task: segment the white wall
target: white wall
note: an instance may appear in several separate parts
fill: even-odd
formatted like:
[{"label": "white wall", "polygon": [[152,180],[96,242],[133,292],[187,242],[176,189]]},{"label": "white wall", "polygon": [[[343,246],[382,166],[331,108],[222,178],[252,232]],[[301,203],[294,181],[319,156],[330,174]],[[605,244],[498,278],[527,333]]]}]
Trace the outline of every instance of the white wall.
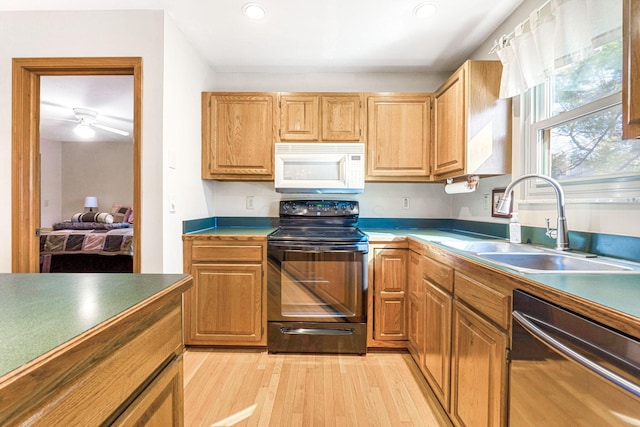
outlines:
[{"label": "white wall", "polygon": [[[11,76],[12,58],[41,57],[128,56],[143,57],[142,178],[142,211],[144,227],[142,231],[142,272],[162,272],[162,217],[158,215],[163,206],[162,179],[162,158],[163,130],[162,126],[163,90],[163,29],[164,13],[160,11],[133,11],[47,12],[0,12],[0,107],[0,203],[4,206],[11,206]],[[0,272],[11,272],[11,209],[0,210],[0,223],[5,224],[0,233]]]},{"label": "white wall", "polygon": [[[114,142],[84,141],[82,142],[61,142],[62,150],[61,179],[61,216],[54,221],[69,220],[73,214],[85,211],[83,199],[87,196],[94,196],[98,198],[98,212],[110,212],[114,203],[132,206],[133,200],[133,147],[131,143],[121,142]],[[42,155],[42,166],[50,161]]]},{"label": "white wall", "polygon": [[444,73],[288,73],[217,73],[215,84],[209,91],[256,91],[279,92],[302,92],[306,91],[327,92],[335,91],[341,92],[433,92],[449,77],[450,73]]},{"label": "white wall", "polygon": [[[640,204],[584,203],[572,203],[568,196],[566,208],[566,214],[569,230],[599,233],[626,235],[640,237],[640,227],[638,223],[640,212]],[[471,56],[475,59],[498,59],[496,54],[489,54],[495,40],[503,34],[508,34],[512,32],[517,24],[526,20],[531,12],[545,3],[545,0],[525,0],[519,8],[507,19],[495,31]],[[545,218],[552,218],[552,224],[557,216],[555,203],[539,204],[520,204],[516,201],[522,198],[524,194],[522,184],[516,188],[515,209],[519,211],[521,222],[525,225],[540,227],[545,227]],[[516,96],[513,100],[514,105],[513,124],[513,176],[519,176],[523,174],[522,133],[520,126],[520,98]],[[453,210],[461,212],[468,208],[476,207],[479,200],[477,196],[466,199],[460,204]],[[505,179],[503,187],[509,183],[509,179]]]},{"label": "white wall", "polygon": [[62,218],[62,144],[58,141],[41,140],[40,149],[42,162],[41,163],[41,227],[46,228],[50,227]]},{"label": "white wall", "polygon": [[[450,218],[452,214],[451,205],[452,198],[444,193],[443,184],[407,183],[366,183],[364,193],[354,195],[291,195],[276,193],[273,182],[216,182],[216,203],[214,211],[214,216],[267,217],[278,217],[278,202],[282,199],[302,198],[306,199],[321,198],[337,199],[344,198],[360,201],[360,215],[364,218]],[[253,209],[247,209],[246,197],[253,197]],[[403,209],[403,201],[405,197],[409,198],[409,209]]]},{"label": "white wall", "polygon": [[[179,273],[183,272],[182,253],[182,220],[213,216],[214,183],[201,180],[201,93],[214,85],[214,73],[193,48],[170,18],[166,18],[164,29],[164,85],[163,118],[164,147],[156,155],[162,155],[163,199],[159,212],[163,212],[162,242],[163,252],[163,273]],[[175,212],[170,212],[170,198],[175,202]]]}]

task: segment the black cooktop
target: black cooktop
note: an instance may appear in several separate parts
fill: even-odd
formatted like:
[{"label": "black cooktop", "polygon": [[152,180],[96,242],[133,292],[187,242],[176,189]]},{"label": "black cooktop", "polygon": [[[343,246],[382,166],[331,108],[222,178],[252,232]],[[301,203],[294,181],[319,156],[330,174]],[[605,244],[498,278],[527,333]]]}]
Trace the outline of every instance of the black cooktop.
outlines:
[{"label": "black cooktop", "polygon": [[280,202],[279,212],[280,218],[280,227],[268,236],[268,240],[297,241],[338,242],[367,242],[369,237],[358,228],[359,206],[358,201],[340,200],[285,200]]}]

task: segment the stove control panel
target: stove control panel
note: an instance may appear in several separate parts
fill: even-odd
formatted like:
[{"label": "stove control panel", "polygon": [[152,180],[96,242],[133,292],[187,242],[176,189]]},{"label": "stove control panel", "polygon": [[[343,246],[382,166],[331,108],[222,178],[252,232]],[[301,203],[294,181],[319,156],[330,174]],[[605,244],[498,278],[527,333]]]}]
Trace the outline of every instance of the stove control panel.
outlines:
[{"label": "stove control panel", "polygon": [[353,216],[359,214],[359,205],[357,201],[333,200],[285,200],[280,202],[280,207],[279,212],[280,216],[311,216],[315,217],[334,216]]}]

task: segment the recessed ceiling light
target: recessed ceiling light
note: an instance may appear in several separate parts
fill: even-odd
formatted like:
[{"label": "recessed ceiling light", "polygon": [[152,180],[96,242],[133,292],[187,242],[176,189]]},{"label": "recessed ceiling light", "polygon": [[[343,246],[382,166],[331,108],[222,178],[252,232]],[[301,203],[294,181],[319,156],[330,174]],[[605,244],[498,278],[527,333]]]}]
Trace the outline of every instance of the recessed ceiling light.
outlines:
[{"label": "recessed ceiling light", "polygon": [[427,18],[433,16],[437,12],[438,6],[436,3],[431,2],[427,2],[419,5],[414,9],[414,13],[416,17],[421,18]]},{"label": "recessed ceiling light", "polygon": [[265,14],[265,9],[261,6],[255,3],[248,3],[243,6],[243,12],[248,18],[253,19],[260,19],[264,18]]}]

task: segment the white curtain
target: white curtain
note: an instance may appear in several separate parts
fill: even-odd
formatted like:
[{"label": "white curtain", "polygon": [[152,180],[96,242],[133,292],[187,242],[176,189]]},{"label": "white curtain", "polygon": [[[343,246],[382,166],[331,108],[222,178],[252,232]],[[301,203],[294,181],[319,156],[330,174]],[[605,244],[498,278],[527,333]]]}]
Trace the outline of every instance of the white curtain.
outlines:
[{"label": "white curtain", "polygon": [[532,12],[528,20],[516,26],[512,34],[503,36],[496,42],[495,51],[503,65],[503,69],[500,92],[500,97],[506,98],[516,96],[541,83],[556,69],[585,58],[596,48],[620,36],[622,20],[622,0],[551,0],[542,7]]}]

